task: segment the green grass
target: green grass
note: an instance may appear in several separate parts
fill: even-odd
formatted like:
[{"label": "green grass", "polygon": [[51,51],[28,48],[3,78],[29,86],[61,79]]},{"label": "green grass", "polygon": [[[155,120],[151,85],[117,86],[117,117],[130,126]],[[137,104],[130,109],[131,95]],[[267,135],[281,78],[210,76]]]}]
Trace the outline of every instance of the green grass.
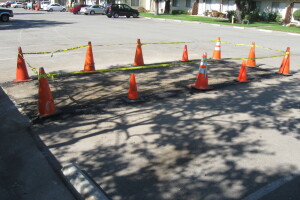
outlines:
[{"label": "green grass", "polygon": [[151,13],[140,13],[140,16],[145,17],[159,18],[168,19],[178,20],[191,21],[201,22],[205,23],[209,23],[225,25],[229,25],[245,27],[258,27],[258,28],[271,30],[289,32],[296,33],[300,33],[300,28],[292,27],[281,26],[275,22],[269,22],[271,23],[265,22],[256,22],[248,24],[232,24],[227,20],[229,19],[224,19],[209,17],[196,16],[192,16],[184,14],[173,15],[169,14],[165,14],[155,15]]}]

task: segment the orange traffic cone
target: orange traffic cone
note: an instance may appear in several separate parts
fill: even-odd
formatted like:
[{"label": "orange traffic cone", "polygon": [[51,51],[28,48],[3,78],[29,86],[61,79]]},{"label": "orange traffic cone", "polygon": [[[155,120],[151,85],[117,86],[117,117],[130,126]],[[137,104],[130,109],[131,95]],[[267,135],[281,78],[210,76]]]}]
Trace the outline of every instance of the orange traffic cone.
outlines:
[{"label": "orange traffic cone", "polygon": [[[38,94],[39,98],[38,103],[38,115],[42,117],[45,116],[47,116],[55,114],[57,112],[50,89],[47,78],[42,76],[40,77],[39,78],[39,90]],[[39,70],[39,74],[41,75],[46,74],[43,68],[40,68]]]},{"label": "orange traffic cone", "polygon": [[212,59],[221,59],[221,41],[219,36],[216,44],[215,49],[213,53]]},{"label": "orange traffic cone", "polygon": [[138,93],[137,88],[135,77],[135,74],[132,73],[130,77],[129,88],[127,98],[124,98],[125,101],[129,103],[134,102],[138,102],[143,101],[143,99],[139,97]]},{"label": "orange traffic cone", "polygon": [[286,53],[283,59],[278,73],[285,75],[291,75],[290,72],[290,48],[288,47],[286,51]]},{"label": "orange traffic cone", "polygon": [[255,44],[253,41],[252,43],[249,54],[246,66],[251,67],[256,67],[255,52]]},{"label": "orange traffic cone", "polygon": [[95,71],[95,65],[93,55],[91,42],[89,40],[88,45],[86,51],[86,57],[84,65],[84,70],[81,71]]},{"label": "orange traffic cone", "polygon": [[198,90],[212,90],[213,88],[209,86],[208,85],[208,77],[207,64],[207,60],[206,62],[207,57],[206,53],[204,54],[203,54],[199,69],[199,70],[195,84],[190,85],[190,87],[191,87]]},{"label": "orange traffic cone", "polygon": [[188,61],[188,54],[187,45],[185,45],[184,48],[182,57],[182,61]]},{"label": "orange traffic cone", "polygon": [[236,81],[241,82],[247,82],[247,76],[246,63],[247,63],[245,59],[244,61],[243,59],[242,64],[240,68],[240,71],[238,77]]},{"label": "orange traffic cone", "polygon": [[16,79],[12,81],[17,82],[24,82],[32,80],[31,78],[30,80],[27,70],[26,65],[24,60],[22,50],[20,46],[18,49],[18,52],[17,64],[16,75]]},{"label": "orange traffic cone", "polygon": [[142,53],[142,49],[141,47],[142,45],[139,38],[137,41],[137,43],[135,57],[134,61],[134,65],[137,66],[144,66],[143,54]]}]

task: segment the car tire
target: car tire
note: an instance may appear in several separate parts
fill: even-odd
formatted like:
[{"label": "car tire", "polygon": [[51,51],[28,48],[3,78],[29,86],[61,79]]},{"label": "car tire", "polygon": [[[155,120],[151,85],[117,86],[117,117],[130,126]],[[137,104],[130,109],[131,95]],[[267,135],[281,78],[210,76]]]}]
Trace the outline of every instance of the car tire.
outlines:
[{"label": "car tire", "polygon": [[107,15],[108,18],[111,18],[113,16]]},{"label": "car tire", "polygon": [[49,12],[53,12],[53,9],[51,8],[47,11]]},{"label": "car tire", "polygon": [[96,12],[92,10],[90,13],[90,15],[94,15],[95,13]]},{"label": "car tire", "polygon": [[83,13],[86,15],[88,15],[88,13]]},{"label": "car tire", "polygon": [[128,18],[130,18],[130,15],[125,16]]},{"label": "car tire", "polygon": [[65,12],[66,10],[64,7],[61,11],[61,12]]},{"label": "car tire", "polygon": [[137,18],[138,16],[138,14],[137,13],[133,13],[133,18]]},{"label": "car tire", "polygon": [[113,16],[114,18],[118,18],[119,16],[119,14],[118,13],[114,13]]},{"label": "car tire", "polygon": [[3,22],[8,22],[9,20],[9,16],[5,14],[1,16],[0,20]]}]

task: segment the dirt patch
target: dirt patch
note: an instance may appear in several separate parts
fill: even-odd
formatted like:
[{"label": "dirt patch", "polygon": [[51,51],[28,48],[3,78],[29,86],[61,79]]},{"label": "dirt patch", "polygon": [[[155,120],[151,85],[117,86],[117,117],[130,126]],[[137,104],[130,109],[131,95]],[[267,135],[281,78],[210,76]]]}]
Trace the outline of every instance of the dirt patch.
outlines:
[{"label": "dirt patch", "polygon": [[[64,114],[86,114],[98,112],[102,109],[127,105],[122,99],[127,96],[129,78],[131,73],[135,73],[139,94],[147,102],[153,102],[159,100],[198,93],[199,91],[189,89],[188,85],[195,82],[199,64],[191,63],[187,63],[183,65],[174,65],[167,67],[122,71],[104,72],[92,74],[60,75],[49,81],[50,86],[57,108]],[[37,113],[38,87],[38,81],[35,76],[34,81],[15,84],[14,82],[5,83],[2,85],[8,93],[31,119],[35,118]],[[208,66],[209,74],[209,85],[217,89],[221,89],[230,86],[237,85],[242,83],[235,82],[239,72],[240,65],[235,62],[223,61],[210,61]],[[249,82],[258,81],[262,79],[275,78],[279,76],[272,70],[257,67],[253,68],[247,67],[247,77]]]}]

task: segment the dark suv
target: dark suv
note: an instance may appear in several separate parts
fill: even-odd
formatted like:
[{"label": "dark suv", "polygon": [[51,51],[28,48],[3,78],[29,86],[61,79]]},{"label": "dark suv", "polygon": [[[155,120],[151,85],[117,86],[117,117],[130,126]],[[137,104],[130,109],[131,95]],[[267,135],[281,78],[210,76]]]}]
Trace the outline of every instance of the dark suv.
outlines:
[{"label": "dark suv", "polygon": [[133,16],[133,18],[137,18],[139,15],[139,14],[138,10],[133,9],[129,6],[125,4],[113,4],[107,8],[106,13],[107,17],[112,18],[110,17],[118,18],[120,16],[127,16],[125,17],[130,18],[130,16]]}]

